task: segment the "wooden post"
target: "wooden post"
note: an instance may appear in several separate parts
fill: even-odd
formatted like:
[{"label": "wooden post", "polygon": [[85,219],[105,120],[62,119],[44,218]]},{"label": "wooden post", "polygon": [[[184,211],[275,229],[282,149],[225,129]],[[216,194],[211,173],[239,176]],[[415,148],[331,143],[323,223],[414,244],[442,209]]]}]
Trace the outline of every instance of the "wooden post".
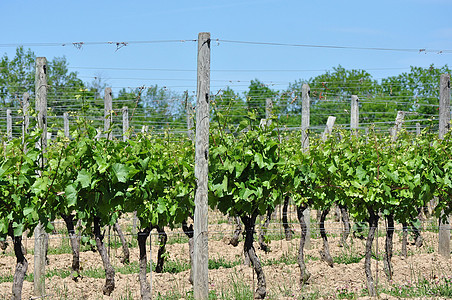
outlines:
[{"label": "wooden post", "polygon": [[420,135],[421,133],[421,127],[420,123],[416,123],[416,135]]},{"label": "wooden post", "polygon": [[[22,143],[24,144],[25,140],[25,136],[28,132],[29,122],[29,99],[30,97],[28,93],[24,93],[23,96],[23,102],[22,106],[23,114],[22,133]],[[24,150],[25,150],[25,146],[24,145]]]},{"label": "wooden post", "polygon": [[104,130],[105,132],[109,131],[111,132],[105,134],[107,139],[111,139],[112,137],[112,132],[109,130],[111,129],[112,117],[112,91],[110,87],[106,87],[108,88],[105,88],[104,101]]},{"label": "wooden post", "polygon": [[[443,139],[445,135],[450,128],[450,74],[442,74],[440,78],[440,86],[439,121],[439,138]],[[439,254],[448,260],[450,257],[450,216],[445,216],[441,212],[441,218],[439,222],[439,234],[438,238],[439,246]]]},{"label": "wooden post", "polygon": [[8,140],[12,140],[12,124],[11,109],[7,109],[6,112],[7,130],[7,138]]},{"label": "wooden post", "polygon": [[333,129],[336,118],[337,117],[332,116],[328,116],[326,127],[322,135],[322,140],[325,141],[331,133]]},{"label": "wooden post", "polygon": [[65,137],[69,137],[70,136],[69,123],[69,119],[67,111],[66,113],[65,111],[63,115],[64,127],[64,133]]},{"label": "wooden post", "polygon": [[[305,153],[309,151],[309,139],[310,115],[310,86],[306,83],[302,85],[302,112],[301,135],[302,151]],[[311,224],[310,219],[311,211],[309,207],[304,210],[303,215],[307,230],[306,235],[304,248],[308,249],[312,248],[311,247]]]},{"label": "wooden post", "polygon": [[310,88],[308,84],[303,84],[302,89],[302,119],[301,132],[302,144],[303,152],[304,152],[308,151],[309,147],[309,139],[308,132],[310,124]]},{"label": "wooden post", "polygon": [[194,245],[193,274],[193,279],[194,299],[208,299],[208,194],[208,178],[209,134],[209,109],[210,87],[210,33],[205,32],[199,33],[198,40],[197,81],[196,131],[195,154],[195,174],[197,185],[195,196],[194,227]]},{"label": "wooden post", "polygon": [[[36,102],[37,124],[38,128],[42,129],[42,135],[40,141],[40,145],[42,153],[45,153],[47,145],[47,61],[45,57],[38,57],[36,60],[35,90]],[[48,236],[41,222],[39,223],[34,230],[35,243],[34,248],[34,296],[41,297],[45,296],[45,275],[46,253],[48,242]],[[43,169],[46,163],[46,162],[43,156],[40,162]]]},{"label": "wooden post", "polygon": [[396,142],[398,133],[401,131],[404,120],[406,113],[403,111],[398,111],[394,126],[391,131],[392,139],[394,142],[395,140]]},{"label": "wooden post", "polygon": [[359,100],[358,96],[354,95],[352,95],[351,98],[351,108],[350,123],[350,127],[352,131],[356,136],[358,135],[359,121],[359,107],[358,102],[359,104]]},{"label": "wooden post", "polygon": [[125,106],[122,108],[123,126],[123,141],[124,141],[128,140],[129,136],[129,132],[128,134],[129,128],[129,119],[128,108],[129,107]]},{"label": "wooden post", "polygon": [[272,121],[271,121],[273,106],[273,102],[271,98],[266,98],[266,126],[272,125],[271,124]]}]

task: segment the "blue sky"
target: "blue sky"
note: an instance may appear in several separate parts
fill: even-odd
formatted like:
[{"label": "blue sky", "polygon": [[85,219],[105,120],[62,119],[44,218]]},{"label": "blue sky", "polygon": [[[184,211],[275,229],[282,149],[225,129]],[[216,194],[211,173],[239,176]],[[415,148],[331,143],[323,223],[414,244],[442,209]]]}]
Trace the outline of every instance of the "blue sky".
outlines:
[{"label": "blue sky", "polygon": [[[91,82],[95,77],[100,77],[116,90],[121,87],[135,87],[156,84],[178,91],[188,90],[193,93],[196,88],[196,42],[190,41],[196,39],[199,32],[208,31],[212,36],[211,65],[212,93],[228,85],[237,91],[245,91],[250,80],[256,78],[276,89],[285,89],[289,83],[299,79],[308,79],[341,64],[344,68],[358,68],[368,70],[376,79],[410,70],[409,66],[452,65],[452,53],[355,50],[242,44],[221,42],[225,40],[337,46],[452,50],[452,0],[334,1],[278,1],[274,0],[186,1],[60,1],[3,0],[0,4],[2,34],[0,40],[0,53],[14,56],[15,45],[24,44],[39,56],[45,56],[50,59],[56,56],[66,56],[72,71],[77,71],[84,81]],[[88,44],[94,42],[162,41],[177,40],[171,43],[131,43],[119,49],[113,44]],[[73,46],[74,41],[89,43],[78,49]],[[58,43],[52,46],[43,46],[44,43]]]}]

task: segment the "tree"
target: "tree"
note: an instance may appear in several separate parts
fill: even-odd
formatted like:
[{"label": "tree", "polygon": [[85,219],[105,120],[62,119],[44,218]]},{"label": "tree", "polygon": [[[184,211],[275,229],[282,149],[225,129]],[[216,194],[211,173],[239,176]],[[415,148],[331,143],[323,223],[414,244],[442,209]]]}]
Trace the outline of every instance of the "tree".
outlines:
[{"label": "tree", "polygon": [[61,115],[69,110],[72,110],[81,106],[81,99],[75,97],[82,90],[87,89],[83,81],[76,76],[79,75],[75,72],[69,72],[66,57],[55,57],[48,64],[48,83],[49,87],[48,92],[48,106],[52,108],[52,112],[56,115]]},{"label": "tree", "polygon": [[265,84],[257,79],[251,81],[249,89],[245,94],[246,99],[246,103],[249,111],[255,110],[257,114],[257,119],[262,119],[266,118],[266,99],[269,98],[273,100],[276,96],[278,92],[271,89]]},{"label": "tree", "polygon": [[228,122],[231,124],[239,124],[241,120],[243,120],[246,115],[245,103],[242,98],[229,87],[225,88],[227,89],[222,90],[219,94],[215,96],[214,101],[215,105],[214,110],[226,117]]},{"label": "tree", "polygon": [[[382,87],[383,93],[388,95],[388,99],[399,103],[404,106],[408,110],[426,118],[438,115],[437,107],[439,96],[439,83],[441,74],[446,73],[451,73],[451,69],[446,65],[440,68],[436,67],[432,64],[429,68],[415,67],[412,66],[410,72],[405,72],[397,76],[392,76],[382,80]],[[427,123],[427,121],[422,123]]]},{"label": "tree", "polygon": [[13,59],[9,59],[5,53],[0,62],[0,97],[2,105],[8,107],[18,107],[22,98],[23,93],[28,92],[31,96],[34,91],[35,69],[35,55],[29,48],[26,52],[22,46],[16,49],[16,54]]}]

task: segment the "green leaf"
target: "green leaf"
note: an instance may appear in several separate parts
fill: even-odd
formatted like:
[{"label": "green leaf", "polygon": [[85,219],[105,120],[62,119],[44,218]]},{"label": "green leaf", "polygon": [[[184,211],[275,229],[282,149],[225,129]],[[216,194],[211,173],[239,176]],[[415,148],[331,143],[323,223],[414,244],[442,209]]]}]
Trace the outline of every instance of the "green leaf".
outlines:
[{"label": "green leaf", "polygon": [[112,169],[113,173],[119,183],[120,182],[125,183],[127,180],[129,172],[129,168],[126,165],[118,163],[116,163],[112,165]]},{"label": "green leaf", "polygon": [[19,224],[15,222],[13,224],[13,232],[14,236],[22,236],[24,229],[24,225],[21,223]]},{"label": "green leaf", "polygon": [[84,169],[83,169],[78,173],[77,178],[77,182],[81,182],[80,183],[82,187],[82,188],[86,188],[86,187],[90,186],[91,182],[91,174]]},{"label": "green leaf", "polygon": [[258,153],[255,153],[254,158],[255,161],[261,169],[262,168],[264,167],[263,157],[262,154]]},{"label": "green leaf", "polygon": [[25,207],[23,210],[23,212],[24,216],[28,216],[29,214],[33,212],[34,208],[32,207]]},{"label": "green leaf", "polygon": [[67,203],[68,207],[72,207],[76,205],[77,199],[77,192],[73,185],[71,184],[72,185],[68,185],[65,189],[65,194],[67,201]]}]

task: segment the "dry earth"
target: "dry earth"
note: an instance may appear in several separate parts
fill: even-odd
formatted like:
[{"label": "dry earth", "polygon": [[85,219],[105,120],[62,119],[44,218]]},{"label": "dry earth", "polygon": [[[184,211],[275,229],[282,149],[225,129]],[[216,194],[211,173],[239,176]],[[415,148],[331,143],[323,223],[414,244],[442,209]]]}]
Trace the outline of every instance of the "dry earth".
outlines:
[{"label": "dry earth", "polygon": [[[365,288],[364,257],[358,263],[342,264],[335,264],[333,268],[318,259],[322,240],[314,238],[310,249],[305,252],[307,258],[307,267],[311,275],[308,285],[300,287],[299,282],[300,272],[295,260],[298,252],[299,239],[270,241],[271,253],[264,253],[254,244],[262,262],[281,261],[279,263],[264,266],[269,299],[302,299],[303,295],[319,295],[326,299],[336,299],[338,290],[355,291],[359,293]],[[394,273],[393,284],[410,284],[422,278],[434,281],[442,277],[452,275],[452,260],[446,260],[434,253],[437,248],[437,233],[423,232],[424,244],[421,248],[408,244],[409,257],[405,259],[400,257],[401,243],[398,233],[394,239],[394,255],[393,259]],[[101,294],[104,280],[85,276],[75,283],[70,277],[62,278],[54,276],[46,281],[47,299],[140,299],[138,274],[126,275],[116,272],[115,280],[116,287],[112,295],[108,297]],[[210,288],[220,294],[238,286],[247,286],[252,288],[255,282],[252,268],[241,264],[231,268],[222,268],[208,271]],[[242,261],[243,242],[237,248],[227,244],[233,228],[231,224],[217,224],[210,225],[211,238],[209,242],[209,258],[230,261]],[[148,279],[152,284],[154,299],[160,293],[162,299],[179,294],[184,295],[192,288],[188,281],[189,270],[178,273],[148,274]],[[349,248],[339,247],[339,237],[335,234],[334,225],[330,225],[329,238],[332,257],[358,256],[363,254],[365,241],[354,238]],[[188,243],[167,244],[168,260],[189,262]],[[72,257],[69,253],[49,256],[49,262],[46,272],[53,270],[69,270]],[[87,251],[81,253],[81,267],[85,270],[102,267],[101,259],[97,252]],[[13,275],[15,264],[15,257],[9,254],[12,248],[8,247],[6,254],[0,256],[0,276]],[[378,286],[390,286],[384,274],[382,261],[372,260],[373,275],[378,281]],[[0,299],[9,299],[11,295],[11,282],[0,283]],[[33,283],[25,281],[23,289],[23,299],[33,298]],[[120,266],[121,250],[111,248],[111,258],[113,266]],[[374,244],[374,253],[383,254],[385,237],[381,237]],[[57,247],[66,242],[61,236],[53,235],[49,247]],[[131,248],[131,262],[138,262],[138,248]],[[26,257],[29,263],[28,274],[33,273],[33,256],[28,253]],[[152,251],[153,260],[155,263],[157,251],[156,237],[153,236]],[[28,249],[32,249],[34,241],[28,240],[25,244]],[[379,295],[383,299],[398,299],[385,295]],[[291,264],[281,263],[287,261]],[[170,239],[175,236],[170,234]]]}]

